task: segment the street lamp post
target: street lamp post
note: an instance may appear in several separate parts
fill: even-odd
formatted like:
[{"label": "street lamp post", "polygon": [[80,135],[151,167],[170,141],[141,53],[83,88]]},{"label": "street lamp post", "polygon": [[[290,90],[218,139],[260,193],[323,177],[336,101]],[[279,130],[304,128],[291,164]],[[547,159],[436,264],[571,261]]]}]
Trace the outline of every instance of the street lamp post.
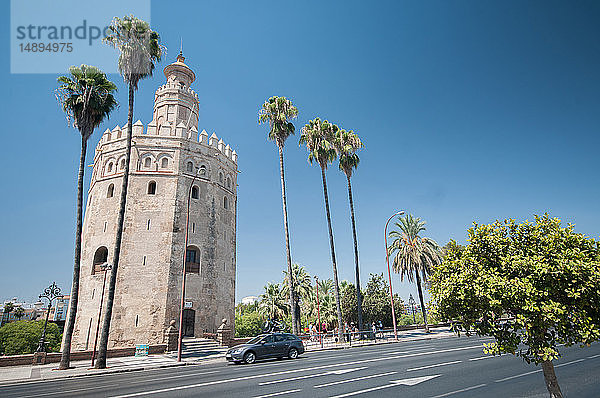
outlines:
[{"label": "street lamp post", "polygon": [[48,306],[44,326],[42,334],[36,352],[45,352],[45,339],[50,310],[51,310],[52,302],[57,298],[62,296],[60,288],[59,288],[54,281],[49,287],[45,289],[43,293],[39,295],[39,299],[46,298],[48,301]]},{"label": "street lamp post", "polygon": [[92,354],[91,363],[91,367],[94,367],[94,364],[96,353],[97,344],[99,331],[100,321],[103,304],[105,289],[107,271],[112,269],[112,266],[107,263],[105,263],[99,266],[104,272],[102,289],[99,308],[98,315],[97,324],[95,334],[94,344]]},{"label": "street lamp post", "polygon": [[200,171],[200,168],[198,168],[193,178],[188,191],[188,198],[186,216],[186,221],[183,257],[182,278],[181,293],[180,314],[179,327],[178,342],[178,346],[177,361],[181,362],[182,353],[183,323],[183,314],[185,302],[186,271],[187,251],[188,243],[189,221],[190,206],[193,187],[196,180]]},{"label": "street lamp post", "polygon": [[388,271],[389,283],[390,297],[392,313],[394,331],[394,335],[396,340],[398,339],[397,328],[395,313],[393,297],[392,284],[390,267],[389,262],[389,257],[387,241],[387,228],[389,223],[393,217],[402,215],[405,211],[399,211],[392,215],[387,221],[384,230],[384,235],[386,254],[386,259]]},{"label": "street lamp post", "polygon": [[319,281],[317,276],[314,276],[316,283],[316,293],[317,303],[318,323],[318,329],[319,341],[321,345],[321,349],[323,346],[323,344],[321,332],[321,325],[320,312],[319,293],[319,288],[318,283]]},{"label": "street lamp post", "polygon": [[413,324],[416,324],[415,311],[415,301],[412,295],[413,294],[410,294],[409,299],[409,305],[411,309],[413,317]]}]

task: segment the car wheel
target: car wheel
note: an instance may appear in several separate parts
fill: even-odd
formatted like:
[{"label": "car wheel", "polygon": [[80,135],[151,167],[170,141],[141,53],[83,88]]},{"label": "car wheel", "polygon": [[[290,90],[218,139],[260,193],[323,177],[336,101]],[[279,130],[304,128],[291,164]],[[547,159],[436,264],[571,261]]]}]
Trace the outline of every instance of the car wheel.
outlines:
[{"label": "car wheel", "polygon": [[295,348],[290,348],[290,349],[288,353],[288,357],[291,359],[296,359],[298,356],[298,350]]},{"label": "car wheel", "polygon": [[243,358],[244,359],[244,363],[249,364],[255,363],[256,357],[254,353],[255,352],[250,351],[246,353]]}]

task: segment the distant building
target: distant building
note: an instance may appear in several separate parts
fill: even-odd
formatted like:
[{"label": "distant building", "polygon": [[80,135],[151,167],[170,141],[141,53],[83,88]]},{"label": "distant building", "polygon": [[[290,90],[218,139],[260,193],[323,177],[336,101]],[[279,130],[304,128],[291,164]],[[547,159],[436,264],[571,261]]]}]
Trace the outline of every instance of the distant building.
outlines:
[{"label": "distant building", "polygon": [[65,295],[56,299],[55,306],[51,308],[50,317],[48,318],[56,322],[64,321],[66,320],[67,312],[69,307],[70,299],[70,295]]},{"label": "distant building", "polygon": [[241,303],[245,305],[250,305],[255,303],[258,301],[258,297],[254,296],[248,296],[241,299]]}]

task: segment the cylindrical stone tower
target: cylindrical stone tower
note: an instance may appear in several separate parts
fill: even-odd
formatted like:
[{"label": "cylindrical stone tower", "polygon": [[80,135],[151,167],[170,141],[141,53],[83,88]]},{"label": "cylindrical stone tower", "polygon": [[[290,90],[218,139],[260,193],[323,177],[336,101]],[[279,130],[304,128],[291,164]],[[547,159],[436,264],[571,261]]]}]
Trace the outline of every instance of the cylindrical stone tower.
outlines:
[{"label": "cylindrical stone tower", "polygon": [[[109,341],[109,347],[124,347],[136,344],[160,344],[164,342],[164,332],[171,321],[179,318],[187,202],[191,196],[187,251],[184,332],[187,336],[199,336],[205,331],[213,333],[225,317],[232,325],[234,320],[236,256],[237,154],[213,133],[210,138],[204,130],[198,135],[199,108],[197,95],[190,87],[196,75],[184,62],[185,58],[180,53],[176,61],[163,69],[167,82],[156,90],[153,117],[146,130],[140,120],[133,125],[133,139],[126,213]],[[79,303],[73,340],[73,349],[92,349],[98,317],[103,278],[102,264],[111,263],[115,240],[118,209],[125,160],[126,128],[117,127],[104,133],[96,149],[93,170],[84,222]]]}]

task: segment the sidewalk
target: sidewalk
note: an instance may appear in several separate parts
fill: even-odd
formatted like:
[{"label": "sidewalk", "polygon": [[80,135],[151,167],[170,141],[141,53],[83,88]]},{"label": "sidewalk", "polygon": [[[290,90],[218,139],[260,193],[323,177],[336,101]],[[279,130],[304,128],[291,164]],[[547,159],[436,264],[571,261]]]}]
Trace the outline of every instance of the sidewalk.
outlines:
[{"label": "sidewalk", "polygon": [[[144,357],[111,358],[107,360],[107,369],[90,369],[90,361],[77,361],[71,362],[72,368],[64,371],[54,370],[58,367],[57,363],[42,365],[32,365],[5,367],[0,367],[0,386],[18,382],[50,380],[110,373],[116,373],[182,366],[204,363],[210,360],[225,361],[224,354],[227,348],[221,348],[200,351],[184,352],[182,363],[176,362],[176,352],[162,355],[152,355]],[[415,341],[451,337],[455,335],[447,327],[431,329],[431,333],[427,334],[422,330],[411,330],[398,332],[398,341]],[[350,344],[325,344],[322,349],[318,343],[306,343],[307,351],[316,351],[336,349],[346,349],[371,345],[387,344],[396,342],[393,335],[386,334],[385,339]]]}]

